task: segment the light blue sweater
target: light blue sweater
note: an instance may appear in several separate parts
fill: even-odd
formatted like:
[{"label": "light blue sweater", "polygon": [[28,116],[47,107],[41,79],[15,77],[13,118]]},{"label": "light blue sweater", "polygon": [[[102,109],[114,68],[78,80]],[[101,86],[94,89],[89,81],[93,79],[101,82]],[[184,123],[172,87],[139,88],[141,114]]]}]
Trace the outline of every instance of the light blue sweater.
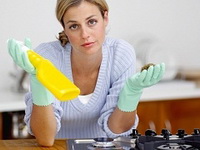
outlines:
[{"label": "light blue sweater", "polygon": [[[57,130],[58,132],[56,138],[86,138],[109,137],[114,138],[120,136],[126,136],[130,134],[132,128],[136,128],[138,124],[138,118],[136,115],[136,120],[134,126],[129,130],[121,134],[116,134],[111,131],[108,127],[107,121],[110,115],[116,107],[120,90],[121,90],[124,84],[126,79],[134,74],[136,69],[136,59],[135,52],[132,46],[123,40],[111,38],[107,37],[104,42],[102,50],[103,54],[103,57],[100,69],[96,86],[92,96],[88,103],[86,104],[81,103],[79,99],[77,98],[71,101],[61,102],[55,99],[53,105],[56,118],[57,122]],[[61,46],[59,41],[53,41],[55,42],[45,43],[38,46],[35,51],[44,57],[48,59],[62,72],[73,82],[70,56],[71,54],[71,46],[69,43],[64,47]],[[33,106],[31,92],[26,94],[25,101],[27,106],[25,110],[25,116],[24,120],[28,127],[31,134],[32,134],[30,127],[30,118]]]}]

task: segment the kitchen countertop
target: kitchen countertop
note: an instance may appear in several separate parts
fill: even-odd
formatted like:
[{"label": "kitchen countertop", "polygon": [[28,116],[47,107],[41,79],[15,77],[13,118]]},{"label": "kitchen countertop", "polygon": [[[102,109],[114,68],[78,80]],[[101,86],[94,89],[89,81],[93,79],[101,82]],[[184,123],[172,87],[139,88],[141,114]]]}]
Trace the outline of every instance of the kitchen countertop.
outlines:
[{"label": "kitchen countertop", "polygon": [[69,149],[67,147],[67,139],[56,139],[53,146],[51,147],[43,147],[38,145],[35,139],[19,139],[15,140],[0,140],[0,149],[3,150],[65,150]]},{"label": "kitchen countertop", "polygon": [[155,85],[151,87],[147,88],[145,88],[143,94],[141,98],[141,101],[150,101],[167,100],[183,99],[192,98],[200,98],[200,88],[197,88],[197,86],[195,82],[193,81],[177,80],[174,80],[170,81],[162,81]]},{"label": "kitchen countertop", "polygon": [[[195,82],[190,81],[178,80],[173,80],[171,81],[163,81],[151,87],[145,89],[141,98],[141,102],[151,101],[160,100],[172,100],[176,99],[193,98],[200,98],[200,88],[197,88]],[[0,108],[0,112],[18,111],[23,110],[24,110],[26,106],[25,105],[24,98],[25,94],[23,93],[17,93],[7,89],[2,89],[1,87],[0,92],[0,103],[1,101]]]}]

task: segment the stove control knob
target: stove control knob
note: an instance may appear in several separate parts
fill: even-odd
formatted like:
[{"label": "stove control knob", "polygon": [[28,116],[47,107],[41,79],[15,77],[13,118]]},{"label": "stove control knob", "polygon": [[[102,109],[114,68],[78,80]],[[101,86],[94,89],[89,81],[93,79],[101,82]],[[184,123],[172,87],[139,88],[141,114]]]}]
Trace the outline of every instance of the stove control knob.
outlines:
[{"label": "stove control knob", "polygon": [[200,135],[200,129],[199,128],[195,128],[194,131],[193,135]]},{"label": "stove control knob", "polygon": [[187,135],[185,132],[186,131],[182,129],[178,129],[178,131],[176,135],[180,138],[182,138]]},{"label": "stove control knob", "polygon": [[166,140],[169,140],[169,136],[171,136],[172,135],[168,129],[162,129],[161,134]]},{"label": "stove control knob", "polygon": [[133,138],[136,138],[142,134],[139,134],[137,129],[132,129],[132,133],[129,135]]},{"label": "stove control knob", "polygon": [[148,136],[156,136],[157,135],[156,132],[150,129],[149,129],[145,131],[145,135]]}]

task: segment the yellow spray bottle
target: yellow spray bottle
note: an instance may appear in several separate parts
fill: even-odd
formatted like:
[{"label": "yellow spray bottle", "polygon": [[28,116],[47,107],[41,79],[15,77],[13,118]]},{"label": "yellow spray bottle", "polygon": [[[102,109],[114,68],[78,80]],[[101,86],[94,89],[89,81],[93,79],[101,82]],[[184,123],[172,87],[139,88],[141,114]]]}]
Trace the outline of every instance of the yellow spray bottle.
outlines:
[{"label": "yellow spray bottle", "polygon": [[80,89],[77,87],[63,74],[48,60],[36,53],[33,50],[29,50],[27,51],[29,59],[32,64],[36,69],[36,76],[39,81],[55,96],[58,100],[64,101],[71,100],[77,97],[80,93]]}]

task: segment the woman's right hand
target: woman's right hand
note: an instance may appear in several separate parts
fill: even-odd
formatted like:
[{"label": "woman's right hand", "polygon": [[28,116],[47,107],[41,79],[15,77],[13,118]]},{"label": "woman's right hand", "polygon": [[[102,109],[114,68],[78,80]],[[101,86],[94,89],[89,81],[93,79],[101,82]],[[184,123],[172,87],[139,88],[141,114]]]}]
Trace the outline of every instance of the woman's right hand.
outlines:
[{"label": "woman's right hand", "polygon": [[45,106],[50,105],[53,101],[52,94],[40,83],[36,77],[36,70],[34,66],[31,63],[28,56],[27,51],[31,49],[31,43],[29,39],[27,37],[23,43],[14,39],[9,39],[8,42],[8,49],[9,53],[13,59],[14,62],[23,69],[27,72],[31,74],[31,79],[30,77],[31,85],[31,89],[32,93],[33,101],[34,104],[40,106]]},{"label": "woman's right hand", "polygon": [[31,74],[35,74],[36,71],[34,66],[33,66],[29,60],[28,56],[27,51],[31,49],[31,43],[30,39],[26,38],[25,37],[24,43],[19,41],[17,41],[14,39],[9,39],[7,43],[8,49],[8,51],[14,62],[23,69],[27,72]]}]

